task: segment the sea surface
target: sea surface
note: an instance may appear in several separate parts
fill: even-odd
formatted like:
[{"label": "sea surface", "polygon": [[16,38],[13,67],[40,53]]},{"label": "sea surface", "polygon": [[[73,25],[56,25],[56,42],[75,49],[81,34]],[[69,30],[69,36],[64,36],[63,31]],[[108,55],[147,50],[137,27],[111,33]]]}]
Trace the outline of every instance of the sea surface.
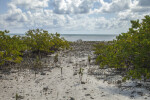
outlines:
[{"label": "sea surface", "polygon": [[[68,41],[75,41],[79,40],[86,41],[110,41],[114,39],[116,39],[114,38],[118,35],[114,34],[60,34],[61,37],[63,37]],[[10,36],[17,35],[24,36],[25,34],[10,33],[9,34]]]},{"label": "sea surface", "polygon": [[64,37],[66,40],[71,41],[76,41],[82,39],[80,40],[87,41],[110,41],[114,39],[116,39],[114,38],[118,35],[111,35],[113,34],[110,35],[106,34],[108,35],[104,34],[61,34],[61,37]]}]

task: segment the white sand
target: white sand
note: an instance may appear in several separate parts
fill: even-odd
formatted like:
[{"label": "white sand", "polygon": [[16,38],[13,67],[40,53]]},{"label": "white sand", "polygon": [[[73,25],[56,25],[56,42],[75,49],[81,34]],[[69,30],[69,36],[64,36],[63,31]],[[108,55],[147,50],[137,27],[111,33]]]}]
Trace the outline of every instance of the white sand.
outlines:
[{"label": "white sand", "polygon": [[[127,88],[123,90],[119,89],[115,84],[109,84],[106,82],[103,83],[103,80],[98,80],[93,76],[88,75],[87,72],[89,65],[87,61],[88,55],[88,54],[79,57],[74,53],[70,53],[72,54],[64,53],[66,54],[60,53],[59,56],[60,66],[63,67],[62,76],[61,73],[61,69],[59,68],[55,68],[50,71],[45,71],[46,75],[37,74],[36,78],[35,79],[35,75],[30,72],[26,71],[18,73],[11,73],[10,75],[6,75],[4,80],[0,80],[0,100],[15,100],[15,97],[16,93],[19,95],[23,96],[23,99],[20,100],[93,100],[130,100],[134,99],[139,100],[146,100],[144,99],[150,100],[150,92],[143,88]],[[79,70],[79,66],[83,66],[84,71],[83,76],[83,80],[86,84],[80,84],[79,74],[75,75],[74,76],[75,69]],[[52,67],[51,63],[49,63],[49,67]],[[133,84],[134,83],[129,84],[130,82],[127,83],[132,86]],[[142,92],[142,97],[140,93],[140,92]],[[77,62],[77,67],[76,65]],[[75,99],[70,99],[73,98]]]}]

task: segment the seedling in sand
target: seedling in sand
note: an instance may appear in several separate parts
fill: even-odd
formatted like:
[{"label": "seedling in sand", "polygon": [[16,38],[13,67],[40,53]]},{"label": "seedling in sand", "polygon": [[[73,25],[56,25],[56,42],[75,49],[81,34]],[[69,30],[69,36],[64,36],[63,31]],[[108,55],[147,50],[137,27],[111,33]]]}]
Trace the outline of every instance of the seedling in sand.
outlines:
[{"label": "seedling in sand", "polygon": [[17,94],[19,93],[16,93],[15,98],[17,100],[23,99],[24,97],[20,95]]},{"label": "seedling in sand", "polygon": [[35,72],[35,76],[36,78],[37,70],[42,67],[42,64],[38,56],[37,56],[33,66]]},{"label": "seedling in sand", "polygon": [[54,63],[57,63],[58,61],[58,54],[56,54],[54,58]]},{"label": "seedling in sand", "polygon": [[90,65],[91,59],[91,58],[88,54],[88,61]]},{"label": "seedling in sand", "polygon": [[83,70],[85,69],[80,68],[79,73],[80,82],[82,82]]},{"label": "seedling in sand", "polygon": [[19,98],[18,94],[16,92],[16,97],[15,95],[16,100],[20,99]]}]

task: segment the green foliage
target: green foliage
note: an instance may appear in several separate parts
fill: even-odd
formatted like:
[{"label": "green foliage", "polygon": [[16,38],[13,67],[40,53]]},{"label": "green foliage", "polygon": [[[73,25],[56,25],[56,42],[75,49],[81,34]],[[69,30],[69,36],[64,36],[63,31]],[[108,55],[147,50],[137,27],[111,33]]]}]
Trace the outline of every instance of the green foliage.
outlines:
[{"label": "green foliage", "polygon": [[69,48],[69,44],[65,39],[60,37],[60,34],[56,33],[57,34],[49,34],[48,31],[36,29],[37,30],[29,30],[26,34],[25,36],[21,37],[22,36],[17,36],[15,35],[11,37],[12,36],[8,35],[5,34],[10,32],[8,31],[0,31],[0,66],[5,64],[8,63],[12,63],[10,62],[16,63],[20,63],[22,61],[22,57],[25,51],[32,51],[30,52],[38,54],[39,58],[41,53],[45,53],[45,54],[49,53],[53,53],[58,50],[63,49]]},{"label": "green foliage", "polygon": [[106,65],[113,68],[122,68],[126,69],[127,75],[124,79],[131,79],[129,78],[136,79],[141,79],[143,76],[146,80],[146,78],[150,78],[150,38],[150,16],[145,16],[145,17],[140,24],[139,21],[140,20],[135,21],[131,21],[132,26],[127,33],[123,33],[116,37],[116,40],[111,41],[113,42],[105,43],[101,43],[95,46],[95,54],[97,54],[97,57],[96,62],[102,67],[104,67]]},{"label": "green foliage", "polygon": [[11,36],[5,34],[9,32],[7,31],[0,31],[0,65],[3,65],[4,63],[15,62],[13,63],[18,63],[22,61],[22,56],[21,58],[22,52],[23,51],[26,49],[26,45],[22,42],[24,41],[20,39],[22,38],[18,36],[9,37]]},{"label": "green foliage", "polygon": [[27,32],[25,37],[23,38],[25,43],[28,45],[28,49],[32,51],[32,52],[39,53],[41,52],[50,53],[48,52],[52,53],[60,49],[61,48],[68,48],[69,46],[68,42],[65,39],[61,38],[60,39],[60,34],[56,33],[57,34],[49,34],[48,31],[36,29],[37,30],[30,30]]}]

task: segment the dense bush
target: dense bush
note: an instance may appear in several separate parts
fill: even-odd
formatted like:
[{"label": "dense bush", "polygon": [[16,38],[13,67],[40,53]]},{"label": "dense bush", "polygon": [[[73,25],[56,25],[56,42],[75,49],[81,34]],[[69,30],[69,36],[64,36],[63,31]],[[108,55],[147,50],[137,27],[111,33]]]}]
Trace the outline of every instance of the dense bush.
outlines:
[{"label": "dense bush", "polygon": [[30,51],[30,53],[40,54],[41,52],[44,53],[53,53],[58,50],[62,49],[69,48],[69,44],[64,38],[60,38],[60,35],[58,33],[54,34],[49,34],[48,31],[36,29],[37,30],[29,30],[26,34],[25,36],[21,37],[22,36],[17,36],[15,35],[11,37],[10,35],[7,35],[5,34],[10,32],[6,31],[0,31],[0,65],[1,65],[12,62],[17,63],[21,62],[22,60],[22,55],[23,55],[25,51]]},{"label": "dense bush", "polygon": [[62,48],[62,49],[70,47],[69,46],[69,45],[67,41],[65,39],[61,38],[60,39],[60,34],[56,33],[57,34],[49,34],[48,31],[36,29],[37,30],[30,30],[27,32],[25,37],[23,37],[24,42],[27,44],[29,50],[31,50],[33,52],[38,53],[43,52],[47,53],[51,52],[52,53]]},{"label": "dense bush", "polygon": [[7,63],[15,62],[16,63],[21,61],[22,60],[21,56],[22,54],[22,50],[23,52],[26,48],[27,47],[26,44],[23,43],[23,40],[20,39],[21,37],[14,35],[16,36],[11,37],[8,35],[5,34],[9,32],[7,31],[0,31],[0,65],[4,65],[2,64]]},{"label": "dense bush", "polygon": [[132,26],[127,33],[123,33],[116,37],[116,39],[111,42],[105,43],[101,43],[95,46],[95,54],[97,54],[97,57],[96,62],[100,64],[101,67],[103,67],[106,65],[113,68],[121,68],[125,69],[127,74],[125,78],[123,79],[131,79],[129,78],[136,79],[141,79],[142,77],[145,79],[146,79],[150,78],[150,16],[145,16],[145,17],[140,24],[139,20],[135,21],[131,21]]}]

